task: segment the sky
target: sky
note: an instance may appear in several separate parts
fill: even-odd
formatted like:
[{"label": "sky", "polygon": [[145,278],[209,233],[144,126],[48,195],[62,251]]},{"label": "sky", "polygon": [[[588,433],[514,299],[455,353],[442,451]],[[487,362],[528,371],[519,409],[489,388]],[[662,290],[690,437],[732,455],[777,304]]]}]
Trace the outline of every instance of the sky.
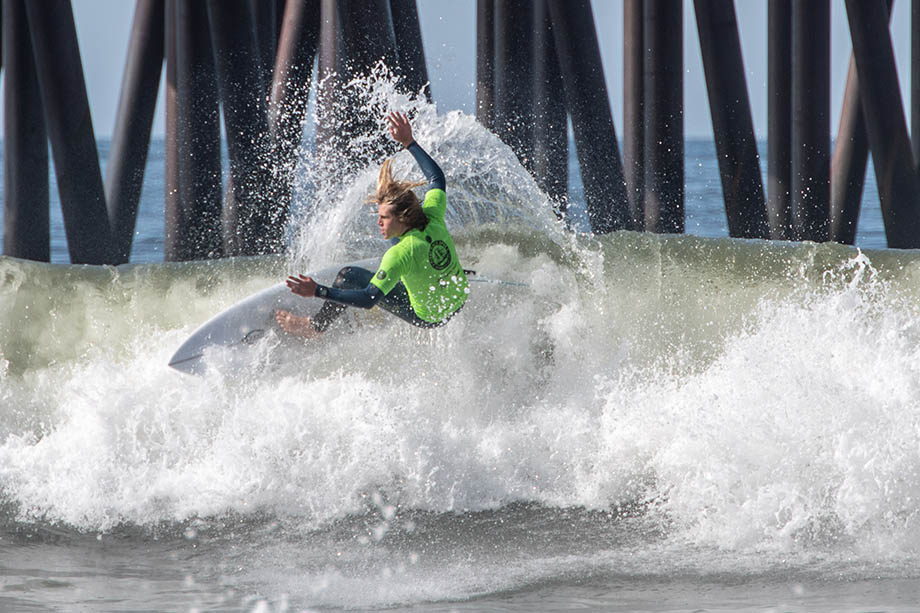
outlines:
[{"label": "sky", "polygon": [[[419,0],[418,4],[427,63],[432,91],[440,112],[458,109],[473,115],[475,106],[475,0]],[[112,133],[135,3],[124,0],[72,0],[95,132],[105,138]],[[740,0],[735,3],[755,131],[760,138],[766,138],[767,79],[766,0]],[[684,66],[685,133],[688,138],[712,137],[712,131],[692,0],[682,0],[684,15]],[[618,135],[622,136],[622,28],[623,0],[591,0],[613,116]],[[850,37],[843,0],[832,0],[831,59],[831,132],[836,133],[850,54]],[[910,2],[900,0],[893,5],[892,32],[904,105],[909,104]],[[160,93],[154,129],[154,135],[163,136],[165,121]]]}]

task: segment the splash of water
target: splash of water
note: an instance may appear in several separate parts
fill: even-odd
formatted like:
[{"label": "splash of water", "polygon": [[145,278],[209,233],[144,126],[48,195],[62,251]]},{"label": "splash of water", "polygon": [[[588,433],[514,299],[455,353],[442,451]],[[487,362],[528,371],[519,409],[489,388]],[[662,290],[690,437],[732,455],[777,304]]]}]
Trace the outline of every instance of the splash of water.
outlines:
[{"label": "splash of water", "polygon": [[[601,509],[642,501],[673,528],[675,537],[731,549],[812,547],[842,542],[911,553],[918,485],[918,330],[913,284],[899,275],[905,262],[880,270],[862,253],[831,267],[814,267],[815,255],[787,248],[694,239],[667,239],[623,234],[598,243],[605,274],[589,275],[545,255],[523,256],[520,248],[503,243],[477,244],[477,265],[529,283],[526,289],[484,292],[456,322],[433,336],[398,326],[354,331],[353,343],[329,344],[314,352],[291,351],[289,360],[250,379],[188,378],[161,366],[184,330],[159,331],[155,322],[132,331],[129,324],[161,312],[175,316],[180,284],[131,313],[110,309],[120,351],[96,345],[4,378],[1,397],[4,403],[0,478],[6,501],[16,501],[21,521],[55,521],[97,531],[127,522],[142,525],[229,513],[267,512],[294,516],[314,527],[365,509],[365,496],[378,491],[393,506],[437,512],[497,508],[517,501]],[[702,272],[702,282],[684,272],[709,266],[722,273]],[[67,318],[85,317],[90,311],[74,306]]]},{"label": "splash of water", "polygon": [[407,93],[400,87],[399,80],[381,63],[368,74],[356,77],[347,83],[341,96],[330,96],[314,110],[313,122],[320,127],[317,147],[302,152],[295,199],[299,202],[294,219],[294,261],[311,264],[315,268],[381,253],[387,245],[378,237],[373,209],[365,202],[374,189],[379,166],[387,156],[395,155],[394,175],[422,179],[413,158],[388,139],[385,117],[391,111],[405,112],[411,119],[414,135],[443,169],[448,181],[448,207],[446,221],[458,239],[494,226],[545,236],[563,243],[566,239],[552,212],[552,203],[520,165],[512,150],[470,116],[456,110],[440,116],[434,103],[428,102],[421,93]]},{"label": "splash of water", "polygon": [[[303,157],[298,231],[293,260],[145,266],[113,269],[36,265],[0,258],[0,496],[14,521],[64,523],[86,530],[107,530],[123,524],[149,526],[231,514],[293,517],[309,530],[365,513],[375,493],[384,507],[438,513],[502,509],[519,502],[557,509],[636,507],[662,528],[669,543],[711,546],[742,552],[834,548],[909,557],[917,551],[915,501],[920,494],[917,327],[920,259],[914,253],[862,253],[831,245],[797,245],[624,233],[576,240],[556,225],[548,202],[509,150],[471,118],[457,112],[439,116],[434,105],[399,92],[387,79],[354,82],[377,119],[391,108],[412,112],[417,136],[448,174],[450,221],[465,262],[487,276],[527,283],[526,287],[483,286],[452,325],[431,334],[398,325],[355,329],[344,343],[289,349],[280,362],[264,365],[246,376],[189,378],[164,367],[179,342],[204,318],[276,280],[291,266],[313,267],[383,252],[363,203],[380,163],[379,150],[333,180],[313,152]],[[397,173],[417,177],[411,157],[398,153]]]}]

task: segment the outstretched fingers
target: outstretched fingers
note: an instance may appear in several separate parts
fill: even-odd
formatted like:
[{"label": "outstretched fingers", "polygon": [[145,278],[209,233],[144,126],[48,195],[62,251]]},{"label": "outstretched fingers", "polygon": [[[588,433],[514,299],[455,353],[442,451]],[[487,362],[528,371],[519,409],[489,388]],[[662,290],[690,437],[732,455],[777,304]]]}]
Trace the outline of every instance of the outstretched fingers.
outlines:
[{"label": "outstretched fingers", "polygon": [[386,118],[389,125],[389,131],[391,136],[397,141],[407,147],[413,141],[411,126],[406,115],[397,111],[391,111]]},{"label": "outstretched fingers", "polygon": [[387,116],[387,122],[389,123],[391,131],[398,126],[404,125],[408,125],[408,119],[406,115],[398,111],[391,111]]},{"label": "outstretched fingers", "polygon": [[296,276],[289,276],[286,281],[286,285],[290,288],[292,292],[298,295],[306,297],[313,297],[315,294],[316,284],[311,277],[300,274]]}]

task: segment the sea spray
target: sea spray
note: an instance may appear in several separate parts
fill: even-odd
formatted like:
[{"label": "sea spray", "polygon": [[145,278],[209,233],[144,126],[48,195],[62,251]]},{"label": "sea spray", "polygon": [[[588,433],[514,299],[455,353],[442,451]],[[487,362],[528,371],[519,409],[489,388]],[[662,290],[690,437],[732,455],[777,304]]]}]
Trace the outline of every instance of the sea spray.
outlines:
[{"label": "sea spray", "polygon": [[[858,254],[837,269],[824,270],[821,283],[795,283],[787,296],[764,295],[738,332],[727,337],[714,361],[695,364],[694,372],[658,373],[655,384],[644,383],[617,390],[608,398],[612,432],[629,446],[656,483],[649,499],[681,527],[679,533],[698,543],[743,550],[750,548],[786,551],[800,547],[847,545],[871,550],[871,555],[914,555],[918,544],[912,536],[917,514],[920,401],[917,305],[900,293],[898,284],[880,280],[866,255]],[[637,450],[635,440],[648,443]]]},{"label": "sea spray", "polygon": [[[602,283],[546,256],[525,257],[510,244],[476,245],[484,270],[529,283],[527,287],[483,293],[453,325],[433,335],[397,326],[376,330],[355,330],[350,342],[299,355],[250,381],[187,377],[161,367],[181,333],[146,338],[151,329],[126,325],[174,308],[169,299],[150,305],[150,315],[128,309],[109,329],[122,330],[117,355],[100,348],[4,377],[4,399],[19,409],[5,412],[4,489],[30,513],[94,530],[126,521],[141,524],[249,509],[298,514],[320,523],[361,510],[361,492],[384,488],[404,507],[442,511],[493,508],[516,501],[597,508],[646,500],[698,538],[725,546],[765,545],[785,547],[825,529],[857,537],[868,521],[895,529],[899,517],[909,524],[910,472],[894,479],[895,467],[911,466],[911,454],[881,462],[874,454],[892,453],[892,433],[898,431],[904,453],[912,449],[916,391],[915,308],[899,291],[900,282],[858,272],[845,259],[836,270],[808,271],[785,246],[748,245],[761,262],[791,256],[782,267],[739,280],[729,266],[714,266],[712,257],[746,253],[711,240],[694,239],[694,251],[671,245],[687,238],[656,238],[659,247],[635,258],[632,284]],[[659,264],[674,250],[729,274],[681,283]],[[598,242],[610,254],[634,248],[637,236],[624,233]],[[872,456],[884,473],[840,471],[859,454]],[[895,497],[871,514],[880,503],[856,486],[870,482]],[[749,283],[768,288],[758,300],[749,300]],[[835,502],[865,495],[862,510]],[[670,290],[663,296],[654,287],[664,273]],[[634,301],[641,309],[616,308]]]},{"label": "sea spray", "polygon": [[[323,177],[312,153],[303,158],[290,257],[105,268],[43,265],[0,257],[0,507],[5,524],[23,530],[58,530],[120,535],[175,534],[219,560],[220,574],[254,590],[293,594],[300,602],[359,607],[430,599],[459,598],[596,573],[688,576],[802,566],[859,574],[863,569],[910,577],[916,556],[918,426],[917,319],[920,259],[915,252],[861,251],[838,245],[669,236],[623,232],[598,237],[567,233],[512,153],[471,118],[458,113],[440,114],[426,103],[396,96],[392,106],[415,105],[417,136],[448,174],[450,221],[464,265],[487,277],[523,285],[475,284],[470,301],[449,326],[431,332],[400,324],[351,327],[335,341],[281,343],[277,331],[266,335],[251,369],[189,377],[164,365],[179,343],[209,316],[292,273],[383,252],[363,200],[372,188],[380,153],[365,158],[336,182]],[[395,153],[400,174],[420,179],[408,155]]]},{"label": "sea spray", "polygon": [[[391,110],[409,114],[415,138],[443,168],[447,179],[448,201],[446,221],[456,239],[496,225],[536,233],[557,242],[568,240],[561,224],[557,223],[552,202],[539,189],[531,176],[523,170],[512,150],[470,116],[456,110],[443,115],[421,95],[404,92],[386,67],[379,64],[369,75],[356,77],[346,85],[347,96],[327,102],[333,109],[314,111],[313,122],[332,121],[326,132],[336,137],[329,143],[319,142],[315,148],[305,148],[301,154],[295,193],[295,209],[292,224],[294,238],[291,251],[292,262],[314,269],[383,252],[388,244],[379,237],[374,209],[366,200],[374,190],[380,164],[388,156],[395,156],[394,175],[421,181],[422,176],[410,154],[388,139],[385,117]],[[365,124],[375,127],[369,132],[342,139],[342,133],[352,122],[353,113],[358,113]]]}]

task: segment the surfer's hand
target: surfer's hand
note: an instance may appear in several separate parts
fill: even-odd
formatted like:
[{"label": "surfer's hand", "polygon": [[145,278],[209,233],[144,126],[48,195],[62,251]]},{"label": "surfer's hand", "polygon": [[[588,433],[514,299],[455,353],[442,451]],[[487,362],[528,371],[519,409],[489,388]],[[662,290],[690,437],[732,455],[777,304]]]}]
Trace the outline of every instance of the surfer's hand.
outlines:
[{"label": "surfer's hand", "polygon": [[409,147],[414,140],[411,127],[405,114],[394,111],[389,113],[386,119],[389,125],[389,130],[390,134],[394,139],[405,147]]},{"label": "surfer's hand", "polygon": [[315,297],[316,293],[317,283],[310,277],[300,274],[296,276],[289,276],[285,284],[290,288],[293,293],[305,297]]}]

